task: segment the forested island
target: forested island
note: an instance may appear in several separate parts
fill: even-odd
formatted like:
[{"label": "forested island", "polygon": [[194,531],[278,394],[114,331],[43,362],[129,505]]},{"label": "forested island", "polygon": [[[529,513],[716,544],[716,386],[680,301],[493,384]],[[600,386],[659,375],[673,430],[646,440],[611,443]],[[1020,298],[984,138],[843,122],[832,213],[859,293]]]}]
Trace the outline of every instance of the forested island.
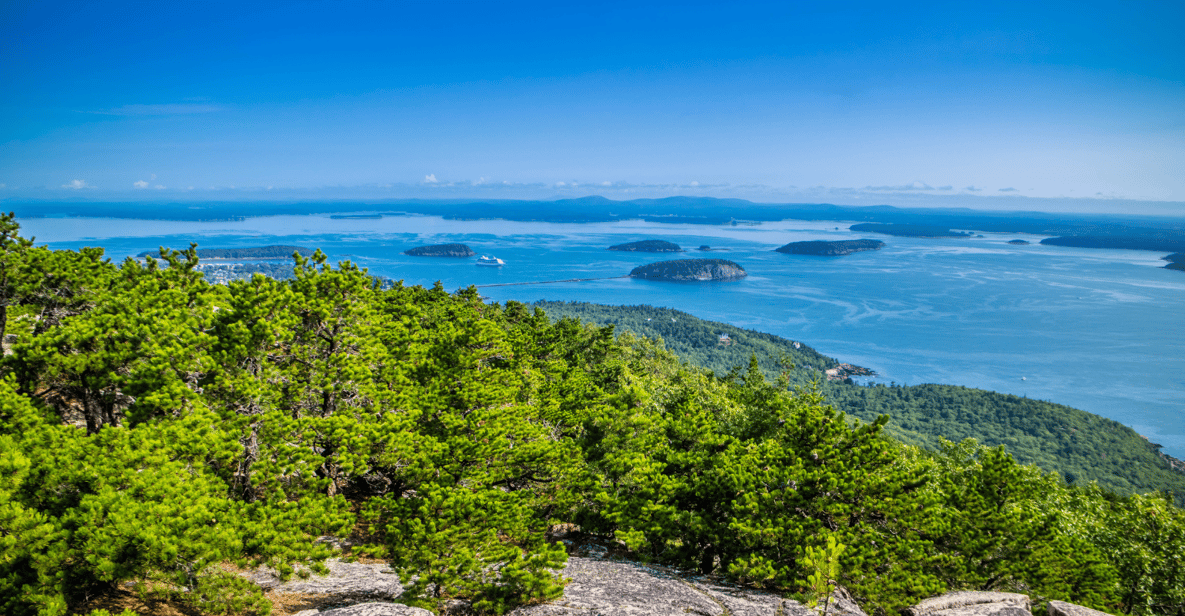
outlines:
[{"label": "forested island", "polygon": [[610,246],[607,250],[618,251],[641,252],[652,252],[656,253],[665,252],[683,252],[682,248],[677,244],[671,242],[660,240],[643,240]]},{"label": "forested island", "polygon": [[[314,251],[303,247],[275,245],[262,247],[222,248],[197,248],[197,255],[199,259],[212,260],[257,260],[280,259],[290,260],[295,253],[305,257],[311,256]],[[159,250],[157,251],[146,251],[137,255],[138,258],[153,257],[159,257]]]},{"label": "forested island", "polygon": [[1013,245],[1030,245],[1030,241],[1019,239],[1014,239],[1007,242],[1008,244]]},{"label": "forested island", "polygon": [[637,267],[632,270],[628,276],[645,279],[673,281],[725,281],[738,280],[747,276],[747,272],[737,263],[722,259],[680,259],[649,264]]},{"label": "forested island", "polygon": [[406,250],[403,254],[411,256],[446,257],[470,257],[475,255],[476,253],[466,245],[461,243],[448,243],[435,245],[421,246]]},{"label": "forested island", "polygon": [[[206,281],[195,249],[112,263],[100,248],[55,251],[20,238],[13,215],[0,216],[0,336],[7,346],[0,363],[0,604],[12,616],[87,614],[103,597],[134,592],[166,613],[266,616],[272,605],[263,588],[242,574],[264,565],[281,579],[322,574],[331,555],[386,564],[402,577],[402,604],[492,614],[559,599],[565,588],[557,573],[575,544],[555,539],[556,528],[615,547],[613,558],[652,563],[808,601],[831,591],[809,579],[838,582],[867,613],[890,615],[947,590],[982,589],[1021,592],[1040,602],[1062,600],[1115,613],[1178,614],[1185,608],[1185,514],[1166,494],[1123,494],[1021,464],[1005,449],[967,440],[919,448],[885,434],[892,418],[854,419],[826,402],[839,381],[792,387],[804,369],[753,354],[719,374],[686,362],[655,340],[549,315],[538,305],[484,303],[476,288],[385,287],[349,261],[332,266],[323,254],[295,257],[289,281],[258,276],[217,286]],[[865,414],[895,405],[962,426],[960,413],[978,413],[974,389],[847,388],[875,393],[864,399]],[[1074,450],[1086,442],[1103,443],[1107,457],[1126,455],[1121,425],[1056,423],[1055,404],[1034,438]],[[801,353],[784,361],[835,366],[808,348],[736,329],[732,353],[755,343]],[[1041,409],[1010,398],[999,401],[1001,423],[1021,425]]]},{"label": "forested island", "polygon": [[1169,262],[1164,268],[1185,271],[1185,252],[1180,252],[1172,254],[1162,258]]},{"label": "forested island", "polygon": [[968,232],[956,232],[947,227],[919,224],[904,224],[900,223],[892,224],[868,223],[852,225],[848,229],[855,231],[880,233],[894,236],[928,238],[953,237],[969,237],[973,235]]},{"label": "forested island", "polygon": [[778,253],[826,256],[841,256],[863,251],[878,250],[884,246],[884,242],[868,239],[855,240],[825,241],[820,240],[793,242],[776,249]]}]

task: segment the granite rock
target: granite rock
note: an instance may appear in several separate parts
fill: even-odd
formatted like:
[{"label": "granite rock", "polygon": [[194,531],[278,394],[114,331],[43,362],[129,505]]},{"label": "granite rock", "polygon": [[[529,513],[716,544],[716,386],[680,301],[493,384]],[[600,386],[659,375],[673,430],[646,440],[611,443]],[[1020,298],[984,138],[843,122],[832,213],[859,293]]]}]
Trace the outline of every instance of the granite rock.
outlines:
[{"label": "granite rock", "polygon": [[1029,597],[1024,594],[996,592],[962,591],[949,593],[927,599],[908,609],[910,616],[1031,616]]},{"label": "granite rock", "polygon": [[1050,601],[1047,607],[1048,616],[1109,616],[1107,613],[1082,606],[1077,605],[1060,601]]}]

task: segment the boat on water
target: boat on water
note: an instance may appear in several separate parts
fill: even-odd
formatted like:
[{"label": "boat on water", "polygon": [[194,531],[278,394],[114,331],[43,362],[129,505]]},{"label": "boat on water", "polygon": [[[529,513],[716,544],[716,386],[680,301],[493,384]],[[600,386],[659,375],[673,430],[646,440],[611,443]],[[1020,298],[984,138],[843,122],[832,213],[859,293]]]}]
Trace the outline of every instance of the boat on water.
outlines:
[{"label": "boat on water", "polygon": [[480,256],[475,265],[482,266],[492,266],[496,267],[504,265],[506,263],[502,260],[494,257]]}]

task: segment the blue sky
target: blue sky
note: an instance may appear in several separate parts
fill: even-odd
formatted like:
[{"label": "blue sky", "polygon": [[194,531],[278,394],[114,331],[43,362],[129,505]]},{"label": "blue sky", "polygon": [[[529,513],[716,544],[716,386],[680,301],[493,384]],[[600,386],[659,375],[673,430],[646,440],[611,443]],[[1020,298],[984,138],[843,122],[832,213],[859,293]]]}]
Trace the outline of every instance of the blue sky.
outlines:
[{"label": "blue sky", "polygon": [[963,3],[624,3],[280,2],[35,2],[7,0],[0,13],[0,198],[86,198],[560,197],[599,193],[614,198],[694,194],[781,201],[979,206],[1185,214],[1185,6],[1183,2]]}]

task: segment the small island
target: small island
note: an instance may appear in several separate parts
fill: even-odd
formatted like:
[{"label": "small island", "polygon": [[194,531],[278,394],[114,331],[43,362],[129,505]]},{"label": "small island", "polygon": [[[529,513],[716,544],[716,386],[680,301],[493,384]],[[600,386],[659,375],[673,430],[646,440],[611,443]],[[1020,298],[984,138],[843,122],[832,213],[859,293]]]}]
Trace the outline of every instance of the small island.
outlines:
[{"label": "small island", "polygon": [[1015,245],[1030,245],[1030,241],[1019,239],[1015,239],[1007,242],[1008,244]]},{"label": "small island", "polygon": [[823,241],[822,240],[793,242],[776,249],[778,253],[826,256],[841,256],[863,251],[878,250],[884,246],[883,241],[867,239],[859,240]]},{"label": "small island", "polygon": [[721,259],[678,259],[680,260],[665,261],[637,267],[630,272],[629,277],[656,280],[679,281],[723,281],[738,280],[747,276],[747,272],[737,263]]},{"label": "small island", "polygon": [[444,257],[470,257],[477,254],[465,244],[457,243],[432,245],[416,247],[403,252],[403,254],[411,256]]},{"label": "small island", "polygon": [[681,247],[675,243],[659,240],[645,240],[615,245],[608,248],[608,250],[618,251],[641,252],[682,252]]},{"label": "small island", "polygon": [[943,237],[972,237],[970,232],[955,232],[946,227],[914,224],[870,223],[861,223],[849,227],[851,231],[873,232],[902,237],[938,238]]},{"label": "small island", "polygon": [[[291,259],[295,252],[303,256],[311,256],[315,252],[309,248],[281,245],[272,246],[232,248],[199,248],[196,252],[198,259],[210,261],[221,260],[254,260]],[[159,251],[146,251],[137,255],[138,258],[153,257],[159,257],[160,255]]]}]

